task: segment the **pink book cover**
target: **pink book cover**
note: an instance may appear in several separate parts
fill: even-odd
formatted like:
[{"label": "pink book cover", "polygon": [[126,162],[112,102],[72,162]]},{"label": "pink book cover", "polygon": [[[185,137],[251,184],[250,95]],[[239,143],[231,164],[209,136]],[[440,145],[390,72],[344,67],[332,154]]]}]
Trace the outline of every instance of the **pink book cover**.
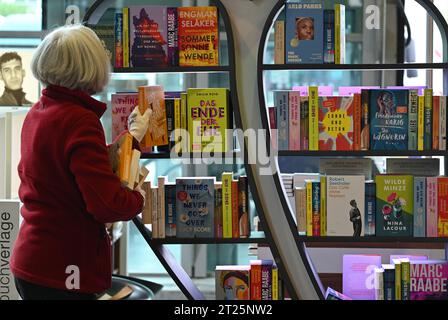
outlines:
[{"label": "pink book cover", "polygon": [[290,91],[289,94],[289,150],[297,151],[300,150],[300,93],[296,91]]},{"label": "pink book cover", "polygon": [[[333,94],[333,86],[319,86],[318,89],[318,96],[332,96]],[[303,96],[308,96],[308,92],[309,88],[308,86],[293,86],[292,89],[294,91],[299,91],[300,95]]]},{"label": "pink book cover", "polygon": [[355,94],[356,93],[361,94],[361,90],[369,89],[380,89],[380,86],[342,86],[338,88],[338,92],[339,96],[350,96]]},{"label": "pink book cover", "polygon": [[375,300],[375,280],[374,269],[381,266],[381,255],[343,255],[343,294],[348,296],[354,300]]},{"label": "pink book cover", "polygon": [[270,107],[268,108],[269,116],[269,123],[271,131],[271,145],[273,149],[277,149],[277,129],[276,112],[276,107]]},{"label": "pink book cover", "polygon": [[410,300],[448,300],[448,262],[443,260],[429,260],[425,261],[411,261],[410,272]]},{"label": "pink book cover", "polygon": [[427,237],[438,237],[438,203],[437,198],[438,200],[437,192],[438,194],[438,188],[437,177],[426,177],[427,185],[427,196],[426,200],[427,206]]},{"label": "pink book cover", "polygon": [[353,120],[354,112],[354,108],[353,97],[339,97],[331,96],[331,97],[322,97],[322,103],[319,107],[319,150],[341,150],[345,151],[349,150],[353,150],[354,132],[354,124]]},{"label": "pink book cover", "polygon": [[127,124],[128,116],[138,104],[138,93],[117,93],[112,95],[111,99],[112,107],[111,111],[112,113],[112,141],[114,141],[116,137],[120,135],[123,131],[128,129]]}]

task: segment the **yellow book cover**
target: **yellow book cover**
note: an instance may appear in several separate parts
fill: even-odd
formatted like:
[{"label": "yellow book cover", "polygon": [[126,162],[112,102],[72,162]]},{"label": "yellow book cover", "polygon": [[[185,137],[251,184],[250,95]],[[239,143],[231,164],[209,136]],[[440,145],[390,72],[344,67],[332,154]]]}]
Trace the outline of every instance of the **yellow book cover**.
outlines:
[{"label": "yellow book cover", "polygon": [[222,209],[223,219],[223,238],[232,238],[232,186],[233,172],[222,172],[222,205],[223,211]]},{"label": "yellow book cover", "polygon": [[309,89],[309,151],[318,151],[319,130],[318,121],[319,102],[318,91],[318,87],[314,86],[310,86]]},{"label": "yellow book cover", "polygon": [[149,108],[153,111],[149,120],[149,127],[147,132],[141,143],[142,152],[150,152],[153,146],[162,146],[168,144],[168,138],[167,123],[165,101],[163,86],[140,86],[138,89],[138,99],[140,112],[143,113]]},{"label": "yellow book cover", "polygon": [[279,300],[278,295],[279,297],[278,286],[278,268],[274,266],[272,269],[272,300]]},{"label": "yellow book cover", "polygon": [[198,89],[194,88],[187,91],[187,111],[188,131],[190,138],[190,144],[191,152],[226,152],[230,149],[228,140],[226,136],[226,130],[230,128],[230,123],[231,115],[229,109],[229,93],[228,89],[220,88]]},{"label": "yellow book cover", "polygon": [[401,260],[399,259],[392,259],[392,261],[395,267],[395,300],[402,300],[401,285],[401,274],[402,276]]},{"label": "yellow book cover", "polygon": [[425,100],[424,96],[419,96],[418,99],[418,125],[417,129],[418,133],[418,151],[423,151],[424,149],[424,128],[425,130],[424,123],[424,108]]},{"label": "yellow book cover", "polygon": [[127,68],[128,66],[129,68],[129,8],[126,7],[122,9],[123,19],[123,32],[122,36],[123,50],[123,67]]},{"label": "yellow book cover", "polygon": [[321,216],[320,219],[320,235],[322,236],[326,236],[327,234],[327,207],[326,196],[327,198],[326,191],[326,176],[321,176],[320,181],[321,185],[320,194],[321,198],[320,211]]},{"label": "yellow book cover", "polygon": [[313,218],[312,197],[312,182],[311,180],[307,180],[305,181],[306,185],[306,235],[308,236],[312,236],[313,234],[313,224],[312,222]]},{"label": "yellow book cover", "polygon": [[335,64],[345,64],[345,5],[340,4],[336,4],[335,7]]},{"label": "yellow book cover", "polygon": [[219,43],[218,22],[218,13],[217,8],[213,6],[207,7],[178,7],[178,33],[179,55],[179,65],[184,67],[191,66],[219,66],[218,47]]}]

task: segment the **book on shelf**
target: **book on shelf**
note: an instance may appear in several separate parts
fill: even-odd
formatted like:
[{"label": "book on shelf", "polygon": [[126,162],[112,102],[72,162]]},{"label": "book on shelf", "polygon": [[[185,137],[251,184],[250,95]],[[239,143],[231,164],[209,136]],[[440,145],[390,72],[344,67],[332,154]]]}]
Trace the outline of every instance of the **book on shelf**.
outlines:
[{"label": "book on shelf", "polygon": [[171,66],[179,66],[179,41],[178,36],[179,38],[178,27],[178,12],[176,7],[167,7],[167,44],[168,64]]},{"label": "book on shelf", "polygon": [[251,284],[251,267],[243,265],[235,266],[237,265],[228,265],[224,266],[216,266],[215,271],[215,300],[251,300],[250,282]]},{"label": "book on shelf", "polygon": [[448,262],[444,260],[427,260],[425,261],[410,261],[410,300],[448,300]]},{"label": "book on shelf", "polygon": [[119,68],[123,67],[123,53],[124,49],[123,38],[123,13],[118,11],[115,15],[114,19],[114,41],[113,58],[112,62],[115,67]]},{"label": "book on shelf", "polygon": [[343,294],[348,296],[354,300],[375,300],[375,274],[374,272],[375,268],[381,268],[381,255],[350,255],[344,254],[342,266],[343,270]]},{"label": "book on shelf", "polygon": [[112,94],[111,99],[112,109],[111,107],[112,135],[112,142],[124,131],[128,129],[128,118],[132,111],[138,104],[138,94],[129,92],[130,93],[119,93]]},{"label": "book on shelf", "polygon": [[364,228],[364,236],[376,236],[376,185],[373,180],[369,180],[365,182],[365,197]]}]

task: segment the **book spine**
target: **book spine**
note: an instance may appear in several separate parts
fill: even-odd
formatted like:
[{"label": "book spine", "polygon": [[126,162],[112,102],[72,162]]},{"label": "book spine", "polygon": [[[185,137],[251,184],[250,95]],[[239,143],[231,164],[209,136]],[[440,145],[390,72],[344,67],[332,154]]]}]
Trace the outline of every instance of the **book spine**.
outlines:
[{"label": "book spine", "polygon": [[313,214],[312,223],[312,229],[313,227],[312,234],[314,236],[319,236],[321,235],[320,226],[320,219],[321,221],[320,212],[320,195],[321,191],[320,187],[320,183],[321,182],[317,181],[312,183],[312,216]]},{"label": "book spine", "polygon": [[395,277],[394,281],[395,289],[395,300],[402,300],[402,295],[401,284],[402,286],[401,280],[401,276],[402,272],[401,263],[396,263],[395,265],[394,263],[395,269]]},{"label": "book spine", "polygon": [[370,122],[369,109],[370,91],[368,90],[362,90],[361,93],[362,118],[361,127],[361,150],[369,150],[370,146],[370,128],[369,124]]},{"label": "book spine", "polygon": [[272,300],[272,260],[271,263],[267,263],[263,260],[261,267],[261,300]]},{"label": "book spine", "polygon": [[122,183],[127,186],[127,184],[129,180],[130,171],[130,167],[132,155],[132,143],[133,137],[129,134],[125,134],[123,140],[122,144],[120,145],[119,166],[119,176]]},{"label": "book spine", "polygon": [[320,181],[320,236],[326,236],[327,234],[327,206],[326,201],[327,197],[326,190],[326,176],[321,176]]},{"label": "book spine", "polygon": [[240,237],[239,230],[239,211],[238,180],[232,180],[231,185],[232,210],[232,237],[234,238],[238,238]]},{"label": "book spine", "polygon": [[426,235],[426,177],[414,177],[414,237],[425,237]]},{"label": "book spine", "polygon": [[123,66],[123,13],[119,12],[115,14],[115,22],[114,26],[115,32],[115,59],[114,64],[116,68],[122,68]]},{"label": "book spine", "polygon": [[439,176],[437,184],[438,191],[437,195],[438,203],[438,237],[448,237],[448,178],[440,178]]},{"label": "book spine", "polygon": [[262,278],[261,271],[262,266],[260,265],[262,264],[257,261],[253,261],[255,262],[251,262],[250,269],[250,299],[253,300],[261,300],[262,295],[261,294],[261,282]]},{"label": "book spine", "polygon": [[181,143],[182,145],[181,122],[181,99],[175,97],[174,102],[174,141],[175,145],[174,146],[174,151],[179,154],[182,150]]},{"label": "book spine", "polygon": [[432,150],[432,126],[433,118],[432,120],[433,104],[433,93],[432,89],[425,89],[424,92],[424,150]]},{"label": "book spine", "polygon": [[361,94],[356,93],[354,94],[353,103],[354,110],[353,119],[353,124],[354,128],[353,132],[354,136],[353,141],[353,150],[361,150],[361,131],[362,115]]},{"label": "book spine", "polygon": [[179,66],[179,54],[178,49],[179,51],[178,40],[178,22],[177,24],[178,19],[177,8],[175,7],[167,7],[167,31],[168,53],[168,62],[170,66]]},{"label": "book spine", "polygon": [[174,136],[175,122],[175,99],[165,99],[166,117],[167,126],[168,144],[168,150],[170,151],[175,144]]},{"label": "book spine", "polygon": [[335,63],[335,10],[324,10],[324,63],[331,64]]},{"label": "book spine", "polygon": [[151,194],[152,204],[152,238],[159,238],[158,231],[158,187],[153,187],[151,190],[152,196]]},{"label": "book spine", "polygon": [[384,271],[378,271],[378,269],[375,269],[374,275],[375,283],[375,300],[384,300]]},{"label": "book spine", "polygon": [[424,149],[424,141],[425,121],[425,116],[424,118],[425,113],[424,102],[424,96],[419,96],[418,99],[418,126],[417,131],[418,129],[418,134],[417,147],[418,151],[423,151]]},{"label": "book spine", "polygon": [[145,192],[146,193],[146,197],[144,207],[142,211],[142,223],[145,224],[151,224],[152,222],[152,201],[151,182],[149,181],[143,183],[142,188]]},{"label": "book spine", "polygon": [[223,215],[222,188],[222,183],[216,183],[215,186],[215,222],[214,220],[215,226],[215,237],[218,238],[223,238]]},{"label": "book spine", "polygon": [[307,97],[301,97],[300,110],[300,150],[309,150],[309,98]]},{"label": "book spine", "polygon": [[384,278],[384,300],[395,300],[395,280],[394,278],[395,274],[395,270],[393,269],[385,269],[383,274]]},{"label": "book spine", "polygon": [[182,132],[182,144],[181,151],[184,152],[191,152],[190,145],[190,140],[188,136],[187,117],[187,93],[181,93],[181,103],[180,120]]},{"label": "book spine", "polygon": [[313,201],[313,193],[312,182],[307,180],[306,185],[306,194],[307,198],[306,207],[306,235],[309,236],[313,236],[313,205],[312,207]]},{"label": "book spine", "polygon": [[168,237],[176,237],[176,184],[166,184],[165,187],[165,222],[166,220],[165,229],[165,235],[168,239]]},{"label": "book spine", "polygon": [[279,300],[279,294],[278,277],[278,269],[275,265],[272,269],[272,300]]},{"label": "book spine", "polygon": [[318,121],[319,100],[318,93],[318,87],[312,86],[309,89],[309,151],[318,151],[319,130]]},{"label": "book spine", "polygon": [[288,119],[289,113],[288,92],[284,91],[274,91],[274,103],[277,109],[278,141],[278,146],[279,150],[289,150],[289,121]]},{"label": "book spine", "polygon": [[439,150],[445,151],[446,149],[446,145],[447,117],[447,97],[445,96],[441,96],[440,99],[440,118],[439,139]]},{"label": "book spine", "polygon": [[418,90],[409,90],[409,116],[408,123],[409,121],[408,132],[408,150],[417,150],[418,126]]},{"label": "book spine", "polygon": [[123,36],[122,34],[123,40],[123,67],[128,69],[129,65],[129,15],[129,9],[130,8],[126,7],[122,9],[123,19]]},{"label": "book spine", "polygon": [[401,294],[402,292],[401,300],[410,300],[410,262],[408,261],[402,261],[401,264],[402,273],[401,278]]},{"label": "book spine", "polygon": [[345,64],[345,6],[340,4],[336,4],[335,7],[335,64]]},{"label": "book spine", "polygon": [[232,238],[232,181],[233,173],[222,173],[222,194],[223,200],[222,198],[223,210],[223,238]]},{"label": "book spine", "polygon": [[439,150],[439,133],[440,113],[440,96],[434,96],[433,99],[433,107],[432,124],[433,126],[432,131],[432,150]]},{"label": "book spine", "polygon": [[166,177],[164,176],[162,177],[158,177],[158,213],[157,211],[158,219],[158,234],[159,238],[165,238],[165,226],[166,222],[165,217],[166,206],[165,199],[165,191]]},{"label": "book spine", "polygon": [[438,219],[437,215],[438,211],[437,204],[437,177],[427,177],[426,180],[427,195],[426,200],[427,209],[426,232],[426,237],[438,237]]},{"label": "book spine", "polygon": [[376,220],[375,222],[376,214],[376,184],[373,182],[369,182],[365,184],[365,221],[364,219],[365,225],[365,233],[364,231],[365,236],[375,236],[375,228]]},{"label": "book spine", "polygon": [[285,62],[285,21],[283,20],[279,20],[275,22],[274,29],[274,63],[277,64],[284,64]]},{"label": "book spine", "polygon": [[271,144],[273,149],[277,149],[278,148],[277,139],[278,141],[277,134],[277,123],[276,119],[277,113],[276,107],[269,107],[269,118],[271,137]]},{"label": "book spine", "polygon": [[246,176],[240,176],[238,179],[238,203],[239,211],[238,209],[239,221],[239,236],[242,238],[246,238],[250,236],[249,212],[248,193],[248,181]]},{"label": "book spine", "polygon": [[300,150],[300,91],[289,91],[289,150],[297,151]]},{"label": "book spine", "polygon": [[295,188],[295,198],[296,212],[297,228],[299,235],[306,235],[306,226],[307,228],[306,221],[306,202],[307,204],[306,197],[306,189],[304,188]]}]

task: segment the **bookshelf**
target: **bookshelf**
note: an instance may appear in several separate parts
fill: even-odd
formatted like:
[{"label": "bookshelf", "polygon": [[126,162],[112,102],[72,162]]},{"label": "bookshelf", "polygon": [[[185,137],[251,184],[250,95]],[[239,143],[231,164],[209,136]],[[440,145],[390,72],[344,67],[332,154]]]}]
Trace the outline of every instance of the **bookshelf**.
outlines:
[{"label": "bookshelf", "polygon": [[[430,0],[414,0],[423,7],[432,18],[441,32],[443,48],[443,63],[413,63],[337,64],[271,64],[265,63],[265,51],[270,32],[277,18],[284,9],[287,1],[279,0],[273,5],[264,25],[258,50],[258,62],[257,75],[260,110],[263,126],[269,133],[269,117],[266,106],[266,94],[269,93],[265,83],[265,77],[272,71],[286,72],[291,71],[301,72],[318,71],[380,71],[389,70],[393,71],[418,70],[443,70],[443,89],[444,95],[448,95],[448,25],[440,12]],[[281,185],[280,174],[275,174],[274,178],[277,191],[282,197],[280,201],[291,231],[295,238],[298,251],[302,254],[304,264],[312,284],[308,288],[309,292],[301,293],[301,296],[314,296],[323,299],[323,289],[319,279],[306,252],[308,247],[322,247],[329,248],[336,247],[340,248],[351,247],[361,248],[365,247],[386,248],[399,248],[403,247],[410,248],[418,247],[423,248],[445,248],[445,258],[448,258],[448,238],[386,237],[366,236],[357,238],[324,236],[319,237],[299,236],[296,230],[296,225],[285,194]],[[289,157],[357,157],[384,156],[444,156],[445,168],[448,163],[447,151],[278,151],[276,158]],[[315,73],[313,79],[309,82],[320,82]],[[270,138],[266,141],[268,149]]]},{"label": "bookshelf", "polygon": [[[274,254],[280,274],[291,294],[292,298],[296,297],[295,293],[289,286],[288,274],[284,271],[280,257],[275,253],[278,252],[269,230],[269,226],[265,221],[263,213],[258,205],[259,202],[255,199],[256,210],[263,226],[264,233],[252,232],[251,237],[247,238],[214,239],[196,238],[191,239],[175,238],[153,239],[150,229],[144,225],[139,217],[133,219],[134,224],[148,245],[155,254],[165,269],[187,298],[191,300],[205,300],[204,295],[200,292],[187,273],[176,260],[166,245],[175,244],[235,244],[239,243],[250,244],[266,244],[270,246]],[[162,73],[176,74],[183,73],[224,73],[228,75],[229,81],[230,97],[236,129],[243,128],[241,113],[238,97],[237,76],[238,66],[235,55],[234,36],[229,15],[226,8],[221,1],[210,0],[209,5],[218,7],[219,16],[222,20],[225,28],[224,37],[220,34],[220,38],[226,40],[227,46],[228,64],[210,67],[161,67],[139,68],[113,68],[112,72],[122,74],[141,73],[145,74]],[[132,1],[96,0],[86,13],[83,22],[87,25],[93,26],[101,23],[100,21],[107,11],[114,11],[126,5],[132,5]],[[247,151],[235,150],[231,152],[207,155],[195,153],[184,153],[175,160],[190,159],[205,159],[209,158],[234,159],[247,159]],[[153,160],[158,159],[172,159],[169,152],[153,152],[142,154],[141,159]],[[245,165],[248,179],[248,188],[254,198],[258,198],[252,171]],[[156,1],[147,5],[156,5]],[[161,0],[159,5],[166,5]]]}]

